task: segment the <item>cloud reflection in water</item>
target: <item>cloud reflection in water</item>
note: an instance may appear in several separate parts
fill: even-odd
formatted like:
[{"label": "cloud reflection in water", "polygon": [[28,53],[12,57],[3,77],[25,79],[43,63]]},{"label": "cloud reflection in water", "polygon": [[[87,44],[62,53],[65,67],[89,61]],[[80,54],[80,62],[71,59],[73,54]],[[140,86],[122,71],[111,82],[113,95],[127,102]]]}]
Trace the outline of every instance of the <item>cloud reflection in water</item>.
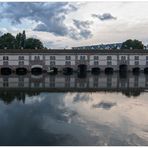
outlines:
[{"label": "cloud reflection in water", "polygon": [[[97,93],[41,93],[37,95],[31,96],[25,96],[25,104],[15,101],[8,105],[7,105],[0,101],[0,117],[1,119],[0,130],[2,134],[0,136],[0,145],[17,145],[21,144],[26,145],[148,145],[148,114],[147,116],[148,108],[147,109],[148,102],[147,97],[147,93],[144,93],[136,98],[132,97],[129,98],[121,93],[106,93],[101,92]],[[101,107],[101,109],[92,107]]]}]

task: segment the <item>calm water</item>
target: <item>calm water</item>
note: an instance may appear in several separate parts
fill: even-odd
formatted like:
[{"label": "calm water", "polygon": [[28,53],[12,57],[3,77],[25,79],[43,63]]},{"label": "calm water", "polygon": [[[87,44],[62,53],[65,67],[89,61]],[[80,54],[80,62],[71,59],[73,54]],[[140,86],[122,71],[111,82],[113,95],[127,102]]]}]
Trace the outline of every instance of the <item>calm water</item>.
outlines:
[{"label": "calm water", "polygon": [[21,76],[14,75],[6,76],[0,76],[0,145],[73,145],[71,146],[80,145],[148,145],[148,92],[147,94],[148,86],[148,76],[141,74],[137,76],[131,74],[121,77],[117,74],[109,75],[100,74],[99,76],[93,76],[89,74],[84,78],[78,78],[77,75],[67,76],[60,75],[54,76],[45,75],[35,76],[31,75]]}]

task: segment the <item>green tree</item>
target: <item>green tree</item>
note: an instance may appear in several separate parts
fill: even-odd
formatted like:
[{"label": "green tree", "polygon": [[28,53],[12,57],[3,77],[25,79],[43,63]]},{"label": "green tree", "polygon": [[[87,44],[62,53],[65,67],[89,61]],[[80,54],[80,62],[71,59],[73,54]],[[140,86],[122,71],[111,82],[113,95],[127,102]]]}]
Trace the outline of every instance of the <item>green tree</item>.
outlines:
[{"label": "green tree", "polygon": [[138,40],[135,39],[135,40],[128,39],[130,40],[126,40],[125,43],[124,41],[121,47],[121,49],[144,49],[144,46],[142,42]]},{"label": "green tree", "polygon": [[23,33],[18,33],[15,38],[12,34],[9,33],[5,34],[0,37],[0,49],[5,49],[3,48],[12,49],[21,49],[23,46],[24,50],[25,48],[28,49],[42,49],[44,48],[42,43],[39,39],[31,38],[26,39],[26,35],[24,30]]},{"label": "green tree", "polygon": [[19,49],[21,48],[21,38],[22,34],[20,33],[19,32],[16,36],[16,48]]},{"label": "green tree", "polygon": [[40,40],[33,38],[30,38],[26,39],[25,45],[25,49],[37,49],[35,48],[39,49],[43,49],[44,48],[42,42]]},{"label": "green tree", "polygon": [[24,48],[25,48],[26,36],[25,31],[22,32],[24,33],[18,33],[16,36],[16,47],[17,49]]},{"label": "green tree", "polygon": [[21,47],[25,48],[26,36],[26,35],[25,31],[23,31],[21,39],[22,40],[21,45]]},{"label": "green tree", "polygon": [[5,48],[10,49],[15,49],[16,47],[16,42],[15,38],[12,34],[8,33],[5,34],[0,37],[0,48],[3,49]]}]

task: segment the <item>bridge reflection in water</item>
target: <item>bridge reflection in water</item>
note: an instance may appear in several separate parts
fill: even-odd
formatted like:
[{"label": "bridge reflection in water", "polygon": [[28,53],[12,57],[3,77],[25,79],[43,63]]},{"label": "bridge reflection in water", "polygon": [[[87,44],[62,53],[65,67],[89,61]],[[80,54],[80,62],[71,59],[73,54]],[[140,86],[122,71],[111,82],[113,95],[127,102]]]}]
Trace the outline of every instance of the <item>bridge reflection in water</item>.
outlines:
[{"label": "bridge reflection in water", "polygon": [[15,99],[21,100],[25,101],[25,96],[26,94],[31,95],[40,94],[38,93],[45,92],[97,92],[101,91],[110,92],[120,92],[129,97],[132,96],[137,96],[141,94],[139,93],[146,92],[148,89],[148,75],[141,73],[138,75],[134,75],[131,73],[126,74],[128,75],[123,76],[118,73],[115,73],[110,75],[106,75],[103,73],[98,74],[100,75],[91,75],[89,72],[86,77],[82,78],[79,78],[76,74],[67,76],[59,74],[57,75],[49,75],[45,74],[37,76],[28,74],[29,75],[20,75],[0,76],[0,95],[3,100],[8,103]]}]

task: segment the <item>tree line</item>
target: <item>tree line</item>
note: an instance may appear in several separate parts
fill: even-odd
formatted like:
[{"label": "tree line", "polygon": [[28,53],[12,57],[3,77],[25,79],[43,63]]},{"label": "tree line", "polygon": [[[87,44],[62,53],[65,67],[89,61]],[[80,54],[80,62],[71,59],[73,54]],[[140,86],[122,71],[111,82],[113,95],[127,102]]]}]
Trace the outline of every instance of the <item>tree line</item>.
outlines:
[{"label": "tree line", "polygon": [[[38,39],[32,38],[26,38],[26,34],[24,30],[22,33],[19,33],[15,36],[14,37],[11,33],[7,33],[1,36],[0,39],[0,49],[6,49],[4,48],[11,49],[45,49],[45,47],[44,47],[42,42]],[[134,39],[136,40],[129,39],[127,40],[126,41],[122,43],[121,49],[144,49],[144,46],[142,42],[138,40]]]},{"label": "tree line", "polygon": [[0,49],[6,49],[4,48],[9,49],[42,49],[44,48],[43,44],[39,39],[31,38],[26,38],[26,34],[24,30],[22,33],[19,33],[15,36],[14,37],[11,33],[7,33],[1,36],[0,39]]}]

